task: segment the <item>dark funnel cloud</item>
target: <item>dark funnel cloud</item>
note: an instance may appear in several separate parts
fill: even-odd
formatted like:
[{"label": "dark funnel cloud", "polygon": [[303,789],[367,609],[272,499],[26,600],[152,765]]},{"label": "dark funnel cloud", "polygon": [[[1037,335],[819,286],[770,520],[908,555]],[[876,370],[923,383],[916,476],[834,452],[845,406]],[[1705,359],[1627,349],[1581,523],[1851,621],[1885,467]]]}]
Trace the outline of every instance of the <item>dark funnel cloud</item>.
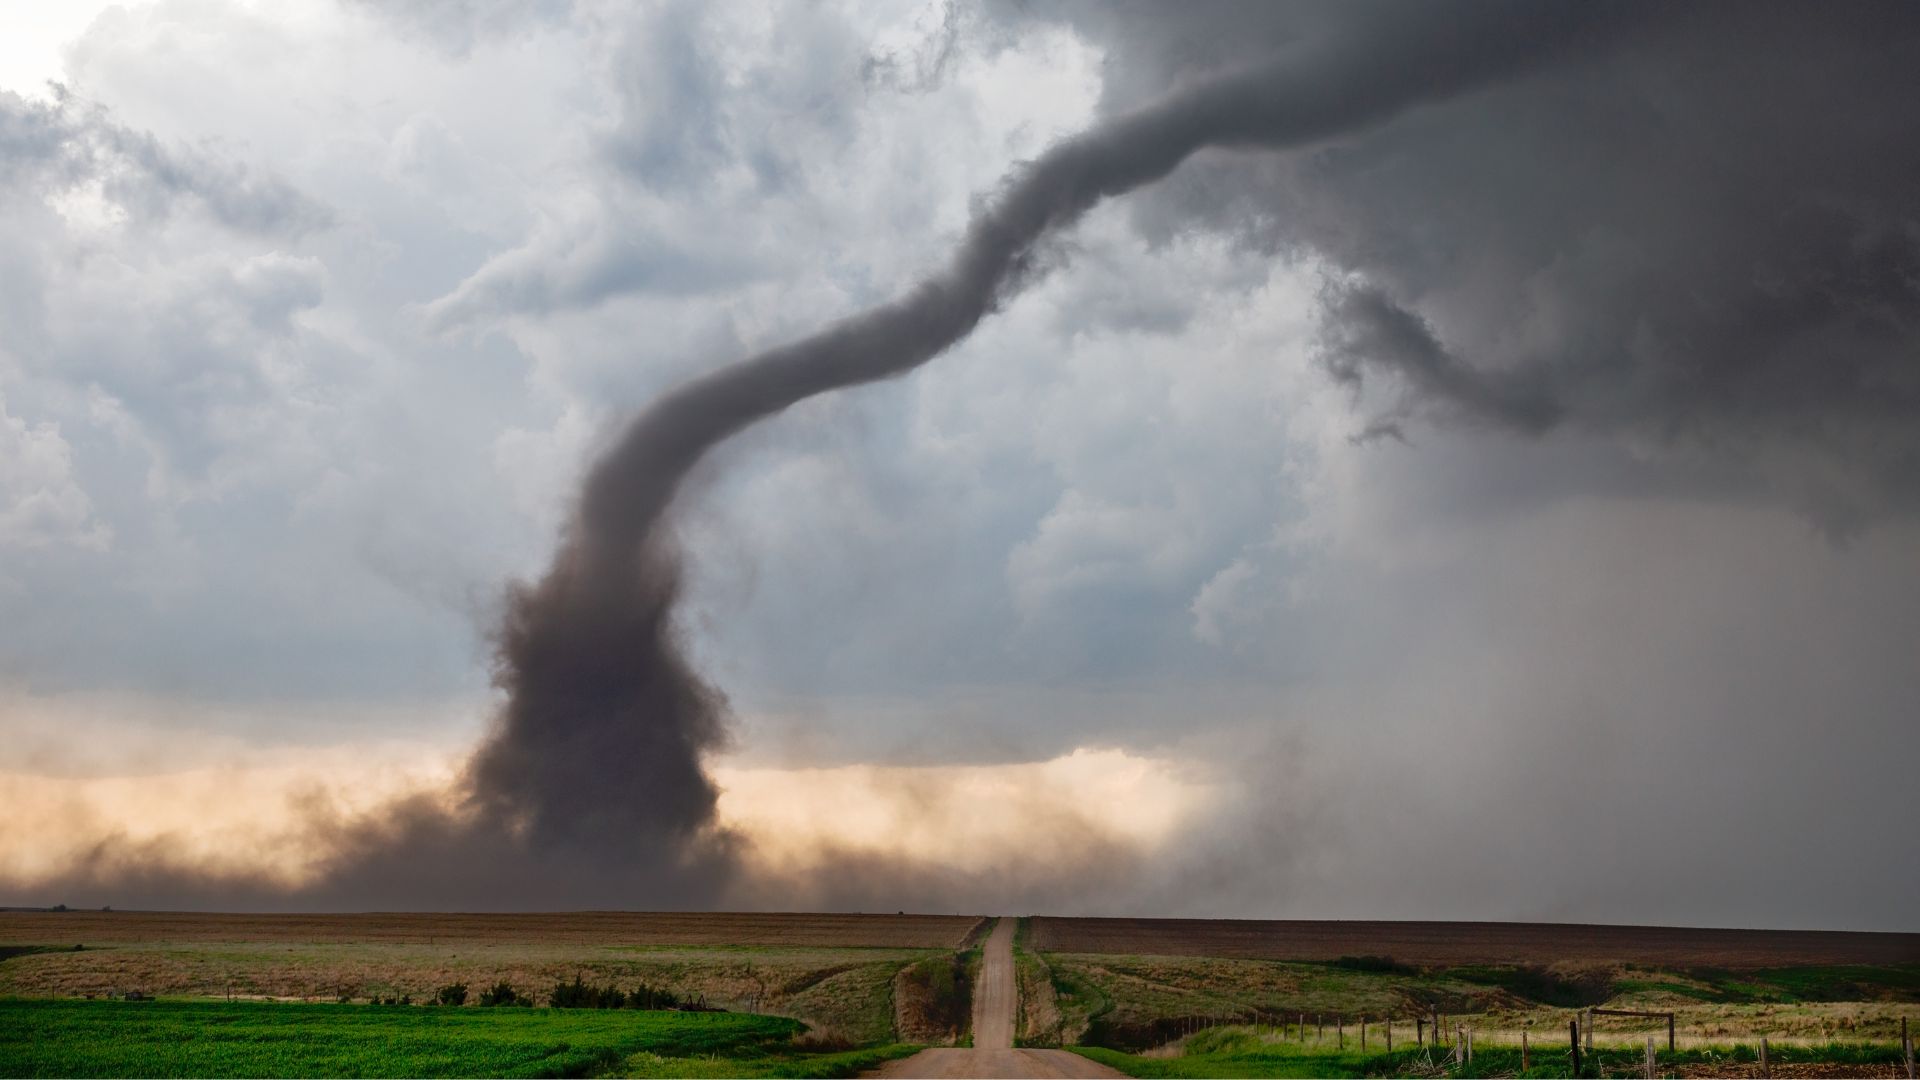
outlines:
[{"label": "dark funnel cloud", "polygon": [[[498,639],[496,681],[507,697],[495,728],[470,761],[455,808],[421,801],[392,807],[383,820],[343,822],[331,834],[335,856],[318,885],[292,896],[259,886],[248,903],[296,906],[696,906],[726,895],[734,875],[731,841],[715,824],[716,793],[701,760],[726,739],[725,699],[695,673],[682,651],[674,616],[681,578],[669,511],[682,481],[707,452],[737,431],[814,395],[907,372],[956,343],[1041,270],[1040,245],[1100,201],[1162,178],[1201,148],[1282,149],[1344,135],[1509,78],[1575,48],[1595,46],[1621,28],[1620,8],[1506,3],[1454,8],[1385,9],[1185,85],[1052,148],[1020,168],[975,216],[947,267],[890,302],[687,383],[651,403],[591,470],[551,567],[539,581],[512,589]],[[146,888],[177,902],[192,901],[194,885],[147,868]],[[1464,377],[1436,358],[1413,358],[1439,384],[1464,386]],[[125,860],[102,859],[95,880],[131,873]]]},{"label": "dark funnel cloud", "polygon": [[677,488],[702,455],[733,433],[813,395],[906,372],[958,342],[1031,274],[1036,245],[1101,200],[1158,179],[1206,145],[1285,147],[1352,130],[1415,104],[1447,97],[1535,61],[1593,26],[1589,20],[1515,5],[1496,23],[1447,16],[1403,20],[1365,39],[1196,84],[1058,145],[1020,171],[971,225],[949,267],[892,302],[683,385],[650,405],[589,474],[576,517],[545,579],[514,592],[502,636],[498,681],[509,697],[500,726],[472,761],[472,796],[488,830],[511,828],[532,851],[569,851],[627,866],[656,888],[669,880],[655,874],[661,852],[687,853],[709,844],[716,795],[700,759],[724,740],[723,698],[695,675],[677,644],[672,616],[680,578],[667,515]]}]

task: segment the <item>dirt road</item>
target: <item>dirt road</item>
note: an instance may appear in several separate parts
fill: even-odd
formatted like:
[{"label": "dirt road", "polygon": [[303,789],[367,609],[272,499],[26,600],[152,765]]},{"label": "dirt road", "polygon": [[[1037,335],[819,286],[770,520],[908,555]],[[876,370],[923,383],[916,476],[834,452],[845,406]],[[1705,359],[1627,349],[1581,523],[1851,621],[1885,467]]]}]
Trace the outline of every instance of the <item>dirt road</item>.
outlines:
[{"label": "dirt road", "polygon": [[1124,1075],[1066,1050],[1014,1049],[1013,1038],[1018,1003],[1012,949],[1015,920],[1001,917],[985,941],[981,971],[973,996],[973,1048],[934,1048],[891,1063],[871,1076],[890,1078],[1095,1078],[1116,1077]]}]

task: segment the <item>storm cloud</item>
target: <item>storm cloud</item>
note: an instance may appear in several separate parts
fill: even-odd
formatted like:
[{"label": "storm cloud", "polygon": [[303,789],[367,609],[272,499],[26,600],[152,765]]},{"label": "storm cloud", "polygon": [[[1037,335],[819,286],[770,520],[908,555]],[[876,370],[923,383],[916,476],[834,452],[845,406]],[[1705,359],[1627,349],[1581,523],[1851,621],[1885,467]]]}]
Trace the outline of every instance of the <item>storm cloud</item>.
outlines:
[{"label": "storm cloud", "polygon": [[[25,567],[6,603],[50,628],[5,639],[7,672],[30,698],[108,684],[150,693],[316,697],[349,716],[368,694],[456,693],[491,726],[448,803],[421,796],[367,818],[317,818],[321,876],[301,891],[168,869],[165,851],[102,850],[63,881],[107,902],[466,906],[753,904],[799,894],[833,905],[1036,902],[1055,910],[1607,919],[1897,926],[1913,869],[1887,856],[1919,689],[1910,670],[1919,236],[1911,188],[1920,24],[1906,5],[1782,6],[1016,5],[882,19],[856,8],[499,5],[342,11],[339,42],[397,20],[423,59],[418,82],[380,88],[405,108],[325,114],[339,138],[287,143],[271,109],[230,114],[253,148],[209,140],[182,116],[219,115],[217,63],[149,95],[136,45],[164,19],[143,10],[98,24],[75,56],[77,95],[8,106],[13,213],[40,248],[5,263],[33,282],[0,356],[0,433],[29,463],[0,474],[1,518]],[[718,818],[714,760],[1025,762],[1096,744],[1192,761],[1229,799],[1176,859],[1085,843],[1085,856],[960,873],[847,854],[834,880],[754,882]],[[77,316],[89,249],[112,250],[156,364]],[[516,100],[473,109],[456,91],[538,58]],[[1768,856],[1819,837],[1816,879],[1862,885],[1832,899]],[[155,378],[198,354],[233,363],[229,380]],[[1659,898],[1617,885],[1649,872],[1673,885]],[[248,455],[276,429],[298,436],[279,456]],[[492,666],[470,646],[472,623],[494,628]],[[1603,841],[1563,857],[1566,829]],[[276,32],[239,19],[270,57]]]}]

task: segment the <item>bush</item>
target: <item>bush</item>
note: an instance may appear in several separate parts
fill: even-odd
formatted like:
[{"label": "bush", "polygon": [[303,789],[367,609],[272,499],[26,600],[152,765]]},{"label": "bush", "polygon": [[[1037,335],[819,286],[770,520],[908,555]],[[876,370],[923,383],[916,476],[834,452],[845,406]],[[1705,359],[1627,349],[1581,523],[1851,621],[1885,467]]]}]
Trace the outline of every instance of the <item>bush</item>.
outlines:
[{"label": "bush", "polygon": [[522,998],[510,984],[504,981],[499,981],[493,986],[483,991],[478,998],[478,1005],[487,1007],[532,1004],[530,999]]},{"label": "bush", "polygon": [[577,975],[571,983],[557,983],[551,993],[549,1004],[557,1008],[583,1008],[616,1009],[627,1005],[628,996],[613,985],[599,986],[585,984],[582,978]]},{"label": "bush", "polygon": [[642,982],[632,991],[626,995],[626,1007],[635,1009],[656,1010],[677,1009],[681,1003],[677,995],[668,989],[654,987]]},{"label": "bush", "polygon": [[1418,969],[1397,962],[1388,956],[1362,955],[1360,956],[1343,956],[1332,962],[1332,966],[1344,969],[1375,973],[1416,974]]},{"label": "bush", "polygon": [[463,1005],[468,995],[467,985],[463,983],[455,983],[443,986],[437,991],[436,1000],[440,1005],[457,1006]]}]

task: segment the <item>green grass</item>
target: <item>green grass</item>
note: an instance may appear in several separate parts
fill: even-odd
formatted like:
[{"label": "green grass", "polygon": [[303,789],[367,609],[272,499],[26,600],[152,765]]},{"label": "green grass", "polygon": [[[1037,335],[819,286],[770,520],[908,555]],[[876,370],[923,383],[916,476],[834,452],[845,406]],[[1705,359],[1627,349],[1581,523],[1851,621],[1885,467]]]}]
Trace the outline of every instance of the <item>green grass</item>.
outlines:
[{"label": "green grass", "polygon": [[[1519,1048],[1502,1046],[1476,1047],[1472,1066],[1453,1066],[1446,1051],[1400,1048],[1391,1054],[1327,1051],[1313,1045],[1263,1039],[1243,1028],[1222,1028],[1188,1038],[1183,1056],[1147,1057],[1096,1047],[1072,1047],[1074,1052],[1132,1076],[1157,1078],[1356,1077],[1381,1076],[1458,1076],[1571,1077],[1571,1062],[1565,1049],[1534,1047],[1528,1070],[1521,1070]],[[1769,1057],[1776,1066],[1816,1062],[1871,1066],[1899,1062],[1898,1048],[1888,1043],[1834,1043],[1825,1045],[1772,1047]],[[1638,1048],[1605,1048],[1584,1057],[1582,1075],[1592,1077],[1642,1076],[1643,1050]],[[1667,1069],[1679,1063],[1707,1065],[1757,1061],[1757,1050],[1750,1044],[1689,1049],[1673,1055],[1661,1050],[1658,1061]]]},{"label": "green grass", "polygon": [[395,1007],[361,1005],[178,1001],[142,1002],[0,999],[0,1076],[307,1077],[640,1075],[845,1076],[912,1048],[888,1047],[811,1055],[792,1042],[803,1026],[790,1019],[749,1014],[578,1010]]},{"label": "green grass", "polygon": [[1574,1008],[1603,1004],[1617,994],[1617,988],[1605,974],[1596,972],[1580,976],[1567,976],[1536,967],[1501,965],[1470,965],[1447,968],[1444,973],[1453,978],[1478,985],[1500,988],[1519,998],[1536,1004],[1562,1008]]}]

